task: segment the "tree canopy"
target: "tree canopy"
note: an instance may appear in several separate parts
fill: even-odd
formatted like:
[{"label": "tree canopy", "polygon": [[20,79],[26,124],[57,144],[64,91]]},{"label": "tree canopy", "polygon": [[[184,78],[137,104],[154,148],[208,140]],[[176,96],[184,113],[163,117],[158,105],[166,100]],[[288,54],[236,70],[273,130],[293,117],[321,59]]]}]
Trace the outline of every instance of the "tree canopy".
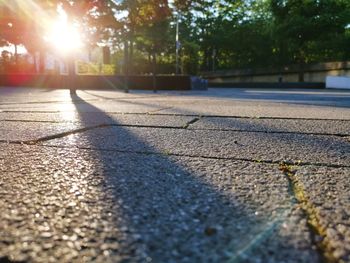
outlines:
[{"label": "tree canopy", "polygon": [[350,1],[346,0],[179,0],[37,0],[30,1],[14,0],[0,3],[0,46],[10,45],[24,45],[29,52],[40,51],[49,49],[43,37],[46,22],[58,16],[58,7],[64,10],[70,22],[78,24],[84,36],[85,46],[105,45],[111,48],[115,60],[124,60],[126,52],[131,73],[150,73],[152,66],[156,61],[158,73],[175,73],[175,47],[176,20],[179,26],[179,44],[180,65],[183,73],[195,74],[199,71],[206,71],[250,67],[279,67],[289,64],[301,64],[350,59]]}]

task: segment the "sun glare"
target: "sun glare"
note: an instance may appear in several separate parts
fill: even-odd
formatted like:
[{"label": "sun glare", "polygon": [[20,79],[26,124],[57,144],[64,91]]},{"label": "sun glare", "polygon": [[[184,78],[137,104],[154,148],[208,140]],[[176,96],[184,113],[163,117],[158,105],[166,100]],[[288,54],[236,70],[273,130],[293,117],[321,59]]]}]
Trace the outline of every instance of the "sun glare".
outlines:
[{"label": "sun glare", "polygon": [[58,20],[56,21],[49,27],[47,36],[46,38],[48,42],[52,44],[55,49],[60,53],[65,54],[73,51],[78,49],[83,46],[81,35],[77,27],[73,24],[68,24],[67,18],[65,14],[61,14]]}]

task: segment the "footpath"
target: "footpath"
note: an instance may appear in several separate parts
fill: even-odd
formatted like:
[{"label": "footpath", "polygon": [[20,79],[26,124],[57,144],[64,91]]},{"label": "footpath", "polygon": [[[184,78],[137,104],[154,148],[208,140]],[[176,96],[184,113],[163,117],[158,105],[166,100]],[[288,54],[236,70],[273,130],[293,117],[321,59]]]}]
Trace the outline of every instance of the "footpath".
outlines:
[{"label": "footpath", "polygon": [[350,262],[350,92],[337,90],[213,89],[206,91],[160,92],[156,93],[137,91],[126,93],[116,91],[80,90],[72,97],[67,90],[52,90],[21,88],[0,88],[0,262],[255,262]]}]

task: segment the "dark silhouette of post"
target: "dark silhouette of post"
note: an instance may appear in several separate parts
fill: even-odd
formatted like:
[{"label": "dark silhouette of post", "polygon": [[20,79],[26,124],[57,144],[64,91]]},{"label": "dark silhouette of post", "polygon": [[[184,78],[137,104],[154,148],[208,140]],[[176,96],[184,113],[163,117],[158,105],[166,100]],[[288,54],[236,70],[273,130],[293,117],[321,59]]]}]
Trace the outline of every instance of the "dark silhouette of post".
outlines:
[{"label": "dark silhouette of post", "polygon": [[75,81],[76,77],[75,62],[74,56],[72,55],[70,56],[69,56],[67,60],[68,70],[68,87],[70,90],[70,94],[76,95],[76,85]]},{"label": "dark silhouette of post", "polygon": [[180,47],[179,36],[179,13],[176,18],[176,63],[175,67],[176,75],[180,74],[179,73],[179,51]]},{"label": "dark silhouette of post", "polygon": [[157,91],[157,84],[156,67],[156,62],[157,64],[156,59],[157,59],[156,57],[156,53],[153,49],[152,60],[152,72],[153,88],[153,92],[156,93]]},{"label": "dark silhouette of post", "polygon": [[128,82],[129,70],[129,44],[127,39],[124,44],[124,92],[127,93],[129,92]]}]

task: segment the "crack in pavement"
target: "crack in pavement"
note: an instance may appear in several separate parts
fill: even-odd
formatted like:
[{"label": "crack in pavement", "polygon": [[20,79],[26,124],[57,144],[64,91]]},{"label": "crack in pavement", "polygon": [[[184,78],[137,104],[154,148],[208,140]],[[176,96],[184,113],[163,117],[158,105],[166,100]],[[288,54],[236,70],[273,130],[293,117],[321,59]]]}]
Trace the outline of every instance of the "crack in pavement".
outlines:
[{"label": "crack in pavement", "polygon": [[[253,159],[243,158],[229,158],[215,157],[196,155],[177,154],[173,153],[165,153],[142,151],[110,150],[95,148],[79,147],[56,146],[37,144],[38,143],[50,139],[50,137],[43,137],[41,141],[21,142],[21,144],[32,144],[34,143],[41,147],[62,148],[75,148],[93,151],[93,150],[114,152],[135,154],[152,155],[156,155],[160,156],[164,155],[171,156],[193,158],[200,158],[222,160],[233,160],[269,164],[279,164],[279,169],[286,177],[290,186],[290,193],[292,197],[292,204],[293,204],[301,208],[307,221],[307,226],[309,230],[311,239],[324,262],[332,263],[337,261],[333,254],[334,248],[332,244],[332,240],[327,236],[326,227],[321,224],[321,218],[315,206],[310,201],[302,184],[296,175],[296,170],[291,166],[296,164],[299,166],[307,165],[320,166],[324,166],[336,168],[341,168],[350,167],[350,166],[317,163],[297,162],[284,162],[268,160],[264,160],[258,161]],[[292,208],[290,209],[286,209],[281,212],[263,228],[263,230],[242,245],[230,258],[228,262],[235,262],[241,259],[243,255],[256,247],[267,238],[270,237],[274,230],[282,224]],[[88,129],[93,129],[106,126],[93,126]],[[188,124],[198,121],[197,119],[190,120]],[[75,132],[80,132],[80,130],[75,130]],[[60,134],[64,136],[64,133]]]},{"label": "crack in pavement", "polygon": [[[316,121],[333,121],[350,122],[350,119],[343,119],[311,118],[307,118],[285,117],[258,117],[233,115],[227,116],[229,115],[212,115],[200,114],[166,113],[156,113],[165,109],[170,109],[175,107],[166,107],[152,111],[144,112],[128,112],[108,111],[104,111],[104,114],[125,115],[137,115],[172,116],[187,117],[210,118],[234,119],[246,119],[257,120],[261,119],[266,120],[295,120]],[[58,111],[60,110],[50,111],[45,110],[43,111],[38,111],[16,110],[0,110],[0,114],[9,113],[61,113],[66,111]],[[91,113],[90,111],[85,113]]]},{"label": "crack in pavement", "polygon": [[194,118],[186,123],[183,127],[183,129],[188,129],[190,125],[191,125],[195,123],[201,119],[197,117],[195,118]]},{"label": "crack in pavement", "polygon": [[[124,150],[114,149],[108,149],[92,147],[75,146],[53,145],[41,144],[41,143],[55,138],[47,139],[51,136],[41,138],[41,140],[20,141],[0,140],[0,143],[11,144],[30,145],[34,145],[42,147],[56,148],[67,149],[77,149],[93,151],[123,153],[132,154],[163,156],[185,157],[188,158],[199,158],[203,159],[220,160],[243,161],[248,162],[266,164],[279,164],[282,162],[287,165],[304,166],[312,166],[334,168],[350,168],[350,165],[335,164],[329,163],[310,162],[296,161],[291,160],[289,161],[280,160],[260,159],[259,160],[250,158],[224,157],[219,157],[204,155],[198,155],[177,153],[167,152],[139,151]],[[88,130],[97,128],[95,127],[91,127]],[[100,127],[106,127],[105,125]],[[70,134],[77,133],[75,132]],[[56,137],[61,138],[62,137]]]},{"label": "crack in pavement", "polygon": [[[194,118],[187,123],[182,127],[172,126],[164,126],[148,125],[144,125],[122,124],[113,124],[103,123],[96,125],[72,130],[65,132],[55,134],[42,137],[37,139],[31,140],[22,141],[20,140],[0,140],[0,143],[27,144],[32,145],[41,142],[43,142],[55,139],[60,138],[74,134],[83,132],[99,128],[114,127],[121,127],[142,128],[163,129],[175,129],[182,130],[187,129],[187,128],[190,124],[195,122],[199,120],[198,118]],[[26,122],[33,122],[31,121],[23,121]],[[1,120],[0,122],[2,122],[5,120]]]},{"label": "crack in pavement", "polygon": [[333,253],[334,249],[333,250],[332,242],[327,235],[326,229],[321,223],[321,217],[318,212],[315,206],[311,203],[302,183],[299,180],[296,174],[297,171],[289,164],[283,162],[279,164],[279,168],[283,173],[286,177],[289,183],[290,187],[290,191],[296,205],[301,208],[305,216],[307,221],[307,225],[311,236],[311,238],[321,257],[323,262],[332,263],[338,262],[338,260],[334,257]]},{"label": "crack in pavement", "polygon": [[0,113],[26,113],[30,114],[35,113],[61,113],[65,111],[54,110],[56,111],[36,111],[20,110],[1,110]]},{"label": "crack in pavement", "polygon": [[237,116],[215,115],[201,115],[202,117],[209,118],[224,118],[222,119],[229,118],[246,119],[261,120],[259,119],[266,120],[308,120],[315,121],[319,120],[324,121],[339,121],[350,122],[350,119],[337,119],[331,118],[333,119],[321,118],[314,118],[294,117],[274,117],[260,116],[256,117],[250,116]]},{"label": "crack in pavement", "polygon": [[114,101],[123,100],[130,100],[130,101],[134,99],[141,99],[158,98],[162,98],[165,96],[159,95],[155,95],[141,96],[129,97],[131,96],[116,98],[107,97],[91,93],[84,90],[81,90],[82,92],[101,99],[110,100],[116,100]]},{"label": "crack in pavement", "polygon": [[[89,93],[87,94],[97,97],[96,99],[77,99],[70,101],[65,100],[47,101],[38,101],[18,102],[5,102],[7,103],[0,102],[0,106],[5,105],[16,105],[35,104],[47,104],[62,103],[81,102],[101,101],[101,97],[102,98],[105,100],[120,101],[130,101],[136,99],[140,99],[149,98],[151,97],[142,96],[130,98],[130,97],[113,98],[109,98],[101,96],[97,96]],[[158,97],[162,97],[160,96],[153,96],[150,98]]]},{"label": "crack in pavement", "polygon": [[[164,114],[158,114],[156,113],[164,110],[171,109],[174,107],[163,107],[165,108],[156,109],[158,110],[149,111],[145,114],[153,115],[157,115],[155,116],[162,115]],[[132,113],[126,113],[129,114],[134,114]]]},{"label": "crack in pavement", "polygon": [[[275,134],[280,134],[303,135],[327,136],[345,138],[347,143],[350,140],[349,134],[341,133],[329,133],[309,132],[287,131],[276,131],[256,130],[234,129],[212,128],[192,128],[189,130],[196,131],[211,131],[234,132],[256,133]],[[98,125],[103,125],[103,127],[107,126],[126,127],[153,128],[160,129],[162,128],[167,129],[187,129],[193,124],[202,119],[202,117],[196,117],[181,127],[175,126],[149,125],[129,124],[115,124],[101,123]],[[9,119],[4,119],[0,121],[1,122],[9,122],[42,123],[53,123],[57,124],[62,123],[62,124],[69,123],[74,123],[78,124],[83,122],[78,120],[76,121],[64,121],[66,120],[61,121],[39,120],[31,120]]]},{"label": "crack in pavement", "polygon": [[7,105],[18,105],[35,104],[48,104],[65,103],[70,103],[75,102],[73,103],[79,102],[83,102],[90,101],[88,102],[95,101],[99,101],[99,99],[87,99],[85,100],[80,99],[76,100],[68,101],[67,100],[49,101],[38,101],[20,102],[14,102],[0,103],[0,106]]},{"label": "crack in pavement", "polygon": [[302,132],[294,131],[296,132],[290,131],[276,131],[256,130],[247,130],[241,129],[243,130],[237,129],[231,129],[211,128],[208,129],[204,128],[191,128],[191,130],[211,131],[215,131],[232,132],[237,132],[256,133],[276,134],[287,134],[306,135],[326,136],[332,136],[344,138],[349,136],[349,134],[339,133],[322,133],[306,132]]},{"label": "crack in pavement", "polygon": [[21,142],[21,143],[31,145],[36,144],[40,142],[48,141],[54,139],[61,138],[69,135],[83,132],[94,129],[99,128],[107,127],[110,125],[102,124],[98,124],[100,125],[91,126],[73,130],[56,134],[43,137],[34,140],[22,141]]},{"label": "crack in pavement", "polygon": [[32,123],[30,122],[35,123],[53,123],[57,124],[62,123],[62,124],[71,123],[82,123],[79,121],[58,121],[42,120],[27,120],[11,119],[2,119],[4,120],[0,120],[0,122],[23,122],[27,123],[25,122]]},{"label": "crack in pavement", "polygon": [[[183,126],[168,126],[146,125],[120,124],[102,123],[95,125],[51,135],[45,136],[37,139],[25,141],[21,140],[0,140],[0,143],[15,144],[20,144],[35,145],[47,141],[91,130],[100,128],[117,127],[145,128],[162,129],[168,129],[185,130],[189,128],[189,126],[199,121],[203,116],[195,117],[189,121]],[[287,165],[307,165],[320,166],[334,168],[348,168],[350,165],[345,165],[328,163],[310,162],[295,161],[275,160],[258,160],[250,158],[223,157],[219,157],[203,155],[193,155],[181,154],[169,152],[163,153],[139,151],[110,150],[101,148],[94,148],[96,150],[134,153],[145,154],[163,154],[173,156],[194,157],[199,158],[223,160],[233,160],[273,164],[278,164],[283,161]],[[289,134],[314,135],[329,136],[334,136],[343,138],[349,139],[348,135],[342,134],[332,134],[310,133],[294,132],[272,131],[257,131],[235,130],[223,130],[227,132],[242,132],[275,134],[282,134],[280,133]],[[22,120],[24,122],[63,123],[61,122],[39,121]],[[60,146],[64,148],[92,149],[93,148]],[[221,129],[193,129],[192,127],[191,131],[202,130],[217,130],[224,131]],[[19,120],[1,120],[0,122],[7,121],[15,122]]]},{"label": "crack in pavement", "polygon": [[[73,103],[78,104],[83,104],[87,102],[101,102],[102,100],[101,98],[97,98],[95,99],[76,99],[69,101],[65,100],[49,101],[39,101],[19,102],[14,102],[0,103],[0,107],[3,106],[19,105],[19,106],[23,105],[54,104],[69,104]],[[133,103],[133,101],[128,98],[104,98],[103,96],[103,100],[112,101],[118,102],[118,101],[122,102]],[[156,110],[147,112],[151,114],[151,113],[165,110],[170,109],[175,107],[171,107],[167,106]],[[2,110],[1,112],[34,112],[32,111],[24,111],[6,110]],[[137,100],[148,98],[150,97],[141,96],[137,97],[131,98]],[[155,96],[151,98],[158,97],[160,96]],[[33,111],[35,112],[39,112],[39,111]],[[40,112],[44,112],[45,111],[41,111]],[[128,114],[130,113],[126,113],[124,114]],[[101,96],[96,96],[99,97]]]}]

